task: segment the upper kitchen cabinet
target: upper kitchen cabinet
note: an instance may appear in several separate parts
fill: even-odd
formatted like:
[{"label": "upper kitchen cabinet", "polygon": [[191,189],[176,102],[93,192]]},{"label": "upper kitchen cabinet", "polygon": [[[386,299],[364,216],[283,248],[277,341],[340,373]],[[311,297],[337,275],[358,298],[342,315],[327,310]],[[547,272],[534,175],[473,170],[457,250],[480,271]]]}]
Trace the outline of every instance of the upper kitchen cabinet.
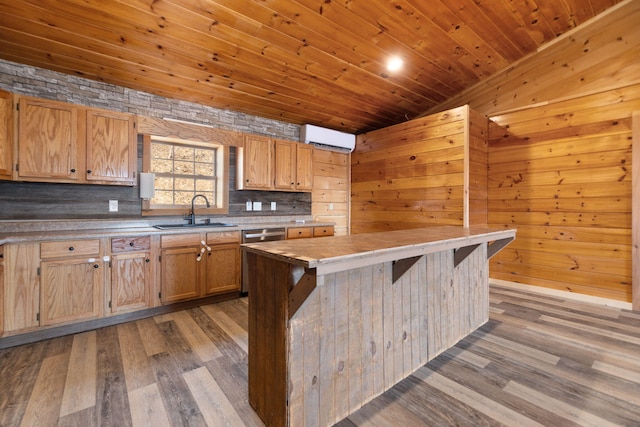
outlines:
[{"label": "upper kitchen cabinet", "polygon": [[238,148],[237,161],[237,189],[243,190],[307,191],[311,191],[313,186],[313,172],[312,168],[313,156],[313,148],[299,143],[282,140],[274,140],[268,137],[253,135],[245,135],[244,146]]},{"label": "upper kitchen cabinet", "polygon": [[135,184],[136,148],[135,121],[133,116],[127,114],[94,109],[87,109],[86,176],[88,182],[106,182],[116,184],[131,185]]},{"label": "upper kitchen cabinet", "polygon": [[83,134],[81,125],[85,122],[78,117],[85,112],[79,106],[70,104],[33,98],[21,97],[19,101],[19,130],[17,176],[18,180],[79,182],[84,163],[80,164],[78,152],[79,146],[79,139]]},{"label": "upper kitchen cabinet", "polygon": [[313,186],[313,148],[310,146],[288,141],[276,140],[274,145],[275,153],[275,189],[280,190],[303,191],[311,191]]},{"label": "upper kitchen cabinet", "polygon": [[5,180],[12,179],[13,147],[13,129],[14,125],[13,112],[13,96],[10,92],[0,91],[0,179]]},{"label": "upper kitchen cabinet", "polygon": [[136,149],[135,122],[133,116],[71,104],[34,98],[20,97],[19,102],[17,179],[27,181],[81,183],[123,185],[135,185],[135,163]]},{"label": "upper kitchen cabinet", "polygon": [[237,188],[240,190],[271,190],[274,188],[273,181],[273,143],[271,138],[262,136],[252,135],[245,135],[243,147],[238,147],[237,158]]}]

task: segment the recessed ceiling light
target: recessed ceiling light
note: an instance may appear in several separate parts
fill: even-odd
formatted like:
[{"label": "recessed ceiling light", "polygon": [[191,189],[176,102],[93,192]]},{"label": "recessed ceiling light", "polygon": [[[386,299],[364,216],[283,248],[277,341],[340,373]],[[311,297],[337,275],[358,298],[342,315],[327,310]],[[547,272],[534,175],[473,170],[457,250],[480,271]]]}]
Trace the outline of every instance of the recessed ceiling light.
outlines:
[{"label": "recessed ceiling light", "polygon": [[395,56],[395,57],[390,58],[387,63],[387,70],[391,72],[393,72],[397,71],[401,69],[403,65],[403,60],[399,57]]}]

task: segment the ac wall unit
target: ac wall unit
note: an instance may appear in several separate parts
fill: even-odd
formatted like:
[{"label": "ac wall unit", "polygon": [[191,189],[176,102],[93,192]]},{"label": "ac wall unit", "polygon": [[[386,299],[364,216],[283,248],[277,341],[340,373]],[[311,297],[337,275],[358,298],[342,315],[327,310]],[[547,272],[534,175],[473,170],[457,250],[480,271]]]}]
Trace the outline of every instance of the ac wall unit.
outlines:
[{"label": "ac wall unit", "polygon": [[301,126],[300,140],[306,144],[310,144],[316,147],[324,149],[346,153],[354,151],[356,138],[355,135],[330,129],[320,127],[308,124]]}]

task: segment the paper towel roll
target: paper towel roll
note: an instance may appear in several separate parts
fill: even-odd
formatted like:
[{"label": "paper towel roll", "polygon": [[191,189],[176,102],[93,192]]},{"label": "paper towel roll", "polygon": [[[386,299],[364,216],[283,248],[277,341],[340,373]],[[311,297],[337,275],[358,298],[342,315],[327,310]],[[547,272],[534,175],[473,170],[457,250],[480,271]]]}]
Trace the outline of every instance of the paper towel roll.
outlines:
[{"label": "paper towel roll", "polygon": [[139,173],[140,181],[140,198],[148,200],[154,197],[155,193],[155,188],[154,183],[155,173]]}]

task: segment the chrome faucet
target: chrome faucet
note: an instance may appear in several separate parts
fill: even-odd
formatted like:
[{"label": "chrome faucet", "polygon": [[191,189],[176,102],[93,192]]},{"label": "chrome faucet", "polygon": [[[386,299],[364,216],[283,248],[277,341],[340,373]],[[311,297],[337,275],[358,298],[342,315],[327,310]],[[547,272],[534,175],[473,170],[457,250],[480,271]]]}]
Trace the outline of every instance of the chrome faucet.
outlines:
[{"label": "chrome faucet", "polygon": [[201,194],[197,194],[192,198],[191,205],[191,212],[190,217],[191,225],[196,225],[196,216],[195,211],[194,202],[196,198],[201,197],[206,201],[206,206],[210,208],[210,204],[206,196],[205,196]]}]

